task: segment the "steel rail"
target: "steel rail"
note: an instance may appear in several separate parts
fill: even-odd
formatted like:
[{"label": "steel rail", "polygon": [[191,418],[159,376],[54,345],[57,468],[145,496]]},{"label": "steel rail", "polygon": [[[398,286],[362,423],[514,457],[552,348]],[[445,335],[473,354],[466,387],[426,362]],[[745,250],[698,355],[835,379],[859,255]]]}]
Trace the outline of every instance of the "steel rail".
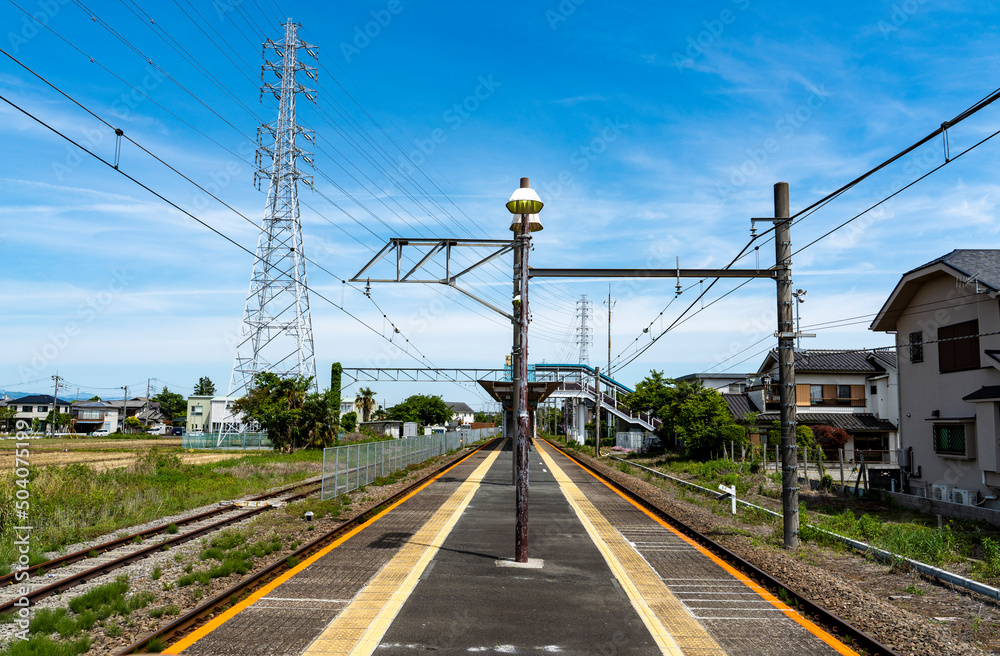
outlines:
[{"label": "steel rail", "polygon": [[[58,594],[84,583],[95,577],[101,576],[144,558],[152,553],[186,542],[270,510],[272,506],[260,506],[183,534],[179,534],[162,541],[153,543],[138,550],[74,574],[43,587],[37,588],[25,594],[0,604],[0,614],[15,608],[15,603],[25,598],[33,605],[40,600],[53,595]],[[288,503],[310,496],[321,489],[317,487],[287,498]]]},{"label": "steel rail", "polygon": [[[143,539],[149,536],[167,532],[171,525],[179,527],[200,521],[209,517],[234,510],[235,506],[222,506],[208,511],[134,533],[133,534],[49,560],[15,572],[0,576],[0,586],[9,585],[23,585],[23,580],[20,584],[15,582],[15,576],[22,572],[27,571],[30,575],[35,575],[41,570],[49,571],[53,569],[78,562],[90,558],[93,552],[103,553],[120,547],[133,541],[137,538]],[[300,483],[272,492],[250,497],[249,501],[258,501],[282,495],[299,488],[315,484],[319,481],[310,481]]]},{"label": "steel rail", "polygon": [[397,501],[449,468],[467,459],[479,451],[505,438],[496,437],[452,462],[446,463],[384,500],[374,507],[347,520],[339,526],[309,542],[290,554],[216,595],[194,609],[153,632],[142,637],[118,652],[116,656],[141,653],[153,639],[160,639],[169,645],[196,629],[206,620],[222,612],[272,580],[291,567],[287,562],[292,558],[303,560],[363,523],[386,507]]},{"label": "steel rail", "polygon": [[546,440],[544,441],[578,464],[651,512],[659,516],[678,530],[694,540],[766,588],[779,593],[779,598],[792,598],[796,607],[842,637],[851,640],[868,655],[899,656],[896,652],[879,642],[871,636],[807,597],[797,592],[779,579],[764,571],[671,515],[656,504],[634,491],[610,478],[590,464],[580,459],[557,443]]}]

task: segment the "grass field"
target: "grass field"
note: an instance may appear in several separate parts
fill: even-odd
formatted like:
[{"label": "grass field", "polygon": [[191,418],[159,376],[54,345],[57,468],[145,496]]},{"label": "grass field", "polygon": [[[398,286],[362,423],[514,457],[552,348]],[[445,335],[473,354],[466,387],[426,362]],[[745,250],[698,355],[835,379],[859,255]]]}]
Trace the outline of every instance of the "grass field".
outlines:
[{"label": "grass field", "polygon": [[[177,439],[108,440],[103,439],[39,440],[30,442],[28,459],[29,526],[33,525],[31,563],[45,561],[43,553],[161,517],[224,500],[258,493],[320,474],[323,451],[315,450],[284,454],[272,452],[182,452]],[[7,571],[14,558],[14,527],[25,524],[14,512],[17,484],[14,440],[0,441],[0,462],[5,463],[0,482],[0,571]]]}]

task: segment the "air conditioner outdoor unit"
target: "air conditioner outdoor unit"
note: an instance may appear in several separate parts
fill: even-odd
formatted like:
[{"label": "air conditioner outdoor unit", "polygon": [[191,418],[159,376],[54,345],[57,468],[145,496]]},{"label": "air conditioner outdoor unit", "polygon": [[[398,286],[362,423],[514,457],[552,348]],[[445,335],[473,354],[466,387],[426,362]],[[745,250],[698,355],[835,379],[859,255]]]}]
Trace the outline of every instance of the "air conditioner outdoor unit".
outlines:
[{"label": "air conditioner outdoor unit", "polygon": [[978,492],[976,490],[956,489],[958,488],[951,490],[951,498],[952,502],[964,505],[974,505],[977,499]]},{"label": "air conditioner outdoor unit", "polygon": [[934,484],[932,487],[932,499],[940,501],[950,501],[949,489],[947,485]]},{"label": "air conditioner outdoor unit", "polygon": [[922,498],[926,498],[927,494],[926,495],[927,491],[925,487],[920,487],[918,488],[914,488],[914,492],[916,497]]}]

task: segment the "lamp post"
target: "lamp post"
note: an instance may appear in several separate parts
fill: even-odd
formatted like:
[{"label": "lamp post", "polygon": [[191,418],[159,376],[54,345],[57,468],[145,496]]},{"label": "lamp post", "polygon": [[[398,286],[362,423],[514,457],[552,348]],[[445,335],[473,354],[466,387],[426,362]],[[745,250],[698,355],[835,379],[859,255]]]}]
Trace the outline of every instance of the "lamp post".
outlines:
[{"label": "lamp post", "polygon": [[514,388],[513,418],[516,424],[514,450],[516,520],[515,525],[515,562],[522,563],[528,562],[528,500],[529,496],[528,473],[529,420],[527,384],[528,330],[528,255],[530,248],[530,233],[543,229],[537,216],[543,205],[537,193],[529,187],[529,178],[523,177],[520,182],[520,188],[516,189],[506,204],[507,209],[514,215],[510,228],[515,233],[513,319],[514,339],[512,363]]}]

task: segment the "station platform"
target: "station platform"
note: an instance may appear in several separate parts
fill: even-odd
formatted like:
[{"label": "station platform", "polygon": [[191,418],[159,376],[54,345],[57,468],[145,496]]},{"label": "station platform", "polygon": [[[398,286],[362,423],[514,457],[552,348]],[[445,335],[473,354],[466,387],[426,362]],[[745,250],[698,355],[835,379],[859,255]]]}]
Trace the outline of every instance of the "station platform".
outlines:
[{"label": "station platform", "polygon": [[169,645],[163,653],[197,655],[294,655],[375,654],[393,656],[430,651],[446,654],[667,654],[676,655],[855,654],[852,650],[659,519],[650,514],[545,443],[535,441],[530,457],[529,564],[514,564],[514,494],[511,452],[503,450],[501,441],[479,451],[176,644]]}]

